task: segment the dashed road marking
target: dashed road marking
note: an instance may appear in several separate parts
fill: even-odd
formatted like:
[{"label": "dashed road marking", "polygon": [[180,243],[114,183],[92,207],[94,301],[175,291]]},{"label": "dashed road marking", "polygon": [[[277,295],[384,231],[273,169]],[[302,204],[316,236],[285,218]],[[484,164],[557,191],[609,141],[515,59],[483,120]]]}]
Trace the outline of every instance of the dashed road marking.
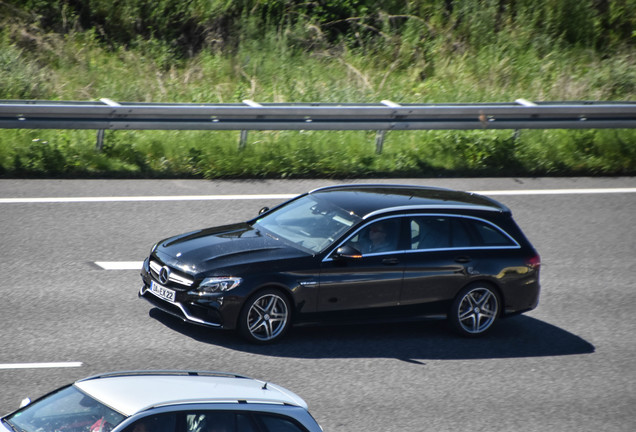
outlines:
[{"label": "dashed road marking", "polygon": [[17,369],[29,369],[52,368],[67,368],[80,367],[84,364],[81,362],[47,362],[43,363],[0,363],[0,370]]},{"label": "dashed road marking", "polygon": [[104,270],[141,270],[143,263],[142,261],[97,261],[93,263],[99,267]]}]

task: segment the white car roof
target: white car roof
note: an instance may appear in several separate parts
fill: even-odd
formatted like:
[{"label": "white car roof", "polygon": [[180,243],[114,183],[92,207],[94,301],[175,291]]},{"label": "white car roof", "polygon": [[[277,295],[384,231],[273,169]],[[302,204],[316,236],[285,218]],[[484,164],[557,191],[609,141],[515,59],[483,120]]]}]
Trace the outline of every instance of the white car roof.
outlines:
[{"label": "white car roof", "polygon": [[123,414],[129,416],[151,407],[173,404],[198,403],[268,403],[293,405],[307,409],[307,403],[296,394],[282,387],[262,381],[238,375],[203,371],[132,371],[103,374],[77,381],[74,385],[85,393]]}]

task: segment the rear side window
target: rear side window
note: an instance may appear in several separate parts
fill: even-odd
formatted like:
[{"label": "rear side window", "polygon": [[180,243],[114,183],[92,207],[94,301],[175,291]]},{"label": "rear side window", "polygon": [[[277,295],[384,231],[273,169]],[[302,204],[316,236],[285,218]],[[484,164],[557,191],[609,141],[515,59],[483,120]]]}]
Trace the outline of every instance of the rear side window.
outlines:
[{"label": "rear side window", "polygon": [[410,241],[410,250],[419,250],[452,249],[458,248],[479,247],[509,247],[518,245],[510,237],[497,227],[483,220],[468,217],[439,215],[424,215],[409,217]]},{"label": "rear side window", "polygon": [[283,416],[260,412],[212,410],[200,411],[192,411],[168,413],[146,417],[139,420],[127,428],[124,432],[308,432],[305,428],[293,419]]},{"label": "rear side window", "polygon": [[418,216],[410,219],[411,250],[435,249],[458,248],[471,246],[471,240],[466,228],[460,219],[456,217],[442,216]]}]

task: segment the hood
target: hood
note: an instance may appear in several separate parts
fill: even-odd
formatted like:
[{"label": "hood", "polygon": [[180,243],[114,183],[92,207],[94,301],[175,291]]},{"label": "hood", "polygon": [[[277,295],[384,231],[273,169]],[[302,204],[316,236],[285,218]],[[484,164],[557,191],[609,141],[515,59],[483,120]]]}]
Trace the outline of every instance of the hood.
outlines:
[{"label": "hood", "polygon": [[309,254],[286,244],[282,241],[272,237],[246,223],[237,224],[205,229],[176,236],[161,241],[154,252],[160,260],[169,265],[178,268],[186,273],[194,275],[223,267],[249,264],[257,262],[281,260],[307,256]]}]

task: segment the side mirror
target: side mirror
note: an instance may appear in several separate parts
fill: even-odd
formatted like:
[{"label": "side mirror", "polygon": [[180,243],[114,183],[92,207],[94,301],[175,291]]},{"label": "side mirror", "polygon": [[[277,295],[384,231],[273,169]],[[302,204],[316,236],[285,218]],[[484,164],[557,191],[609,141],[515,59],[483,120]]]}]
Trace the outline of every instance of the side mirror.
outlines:
[{"label": "side mirror", "polygon": [[337,259],[355,259],[362,258],[362,253],[354,247],[347,245],[340,247],[333,253],[332,258]]},{"label": "side mirror", "polygon": [[31,399],[27,397],[28,398],[23,399],[20,403],[20,404],[19,408],[22,408],[30,404],[31,403]]},{"label": "side mirror", "polygon": [[260,209],[258,213],[260,215],[264,213],[265,213],[271,209],[268,207],[264,207]]}]

